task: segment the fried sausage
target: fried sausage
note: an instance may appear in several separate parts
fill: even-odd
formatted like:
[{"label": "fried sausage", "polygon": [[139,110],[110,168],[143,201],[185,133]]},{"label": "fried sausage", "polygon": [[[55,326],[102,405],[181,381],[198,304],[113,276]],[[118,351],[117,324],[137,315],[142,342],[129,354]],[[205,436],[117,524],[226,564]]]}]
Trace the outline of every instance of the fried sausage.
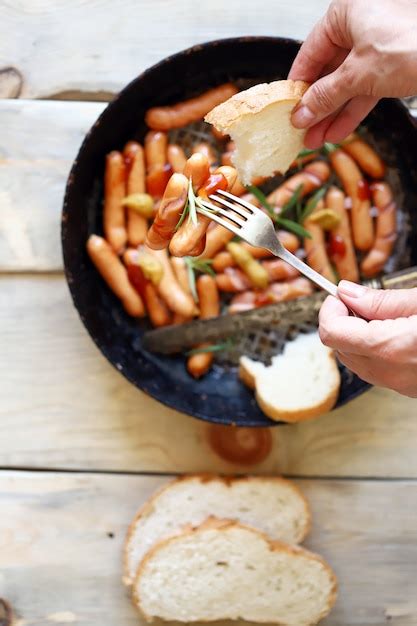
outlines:
[{"label": "fried sausage", "polygon": [[309,163],[315,160],[319,155],[319,150],[312,152],[296,158],[290,165],[289,170],[296,168],[300,168]]},{"label": "fried sausage", "polygon": [[162,264],[164,271],[163,276],[157,287],[158,292],[169,308],[173,313],[177,313],[185,317],[190,318],[194,316],[198,310],[192,297],[182,289],[176,278],[169,258],[166,250],[154,250],[149,248],[148,252],[156,257]]},{"label": "fried sausage", "polygon": [[184,151],[180,145],[176,144],[169,144],[167,150],[167,160],[171,167],[173,171],[179,173],[183,173],[187,159]]},{"label": "fried sausage", "polygon": [[[218,316],[220,312],[220,301],[218,289],[215,281],[210,275],[201,275],[196,282],[196,286],[199,300],[200,312],[200,319],[206,319]],[[214,356],[212,352],[197,353],[189,357],[187,363],[187,371],[195,378],[199,378],[207,372],[213,362]]]},{"label": "fried sausage", "polygon": [[92,234],[87,241],[87,250],[90,258],[100,274],[114,294],[120,299],[125,310],[128,314],[134,317],[141,317],[145,315],[145,310],[143,302],[140,296],[131,284],[125,267],[109,244],[102,238]]},{"label": "fried sausage", "polygon": [[237,295],[232,298],[228,311],[231,314],[264,306],[268,304],[277,303],[311,295],[314,290],[312,283],[305,278],[300,277],[284,282],[277,282],[270,285],[267,289],[260,291],[247,291]]},{"label": "fried sausage", "polygon": [[227,243],[233,239],[234,235],[232,232],[220,225],[216,224],[216,226],[208,230],[206,240],[206,244],[203,253],[201,254],[201,258],[212,259],[218,252],[224,248]]},{"label": "fried sausage", "polygon": [[172,238],[185,206],[187,200],[188,186],[188,180],[183,174],[175,173],[171,177],[167,186],[153,223],[148,231],[146,243],[150,247],[154,249],[161,249],[167,247]]},{"label": "fried sausage", "polygon": [[150,131],[146,134],[144,144],[146,168],[147,173],[146,178],[146,190],[153,198],[159,198],[163,196],[167,184],[172,172],[171,166],[167,161],[167,148],[168,138],[165,132]]},{"label": "fried sausage", "polygon": [[215,170],[213,174],[220,174],[224,176],[227,182],[227,190],[230,191],[235,183],[237,178],[237,173],[236,169],[232,166],[226,165],[222,165]]},{"label": "fried sausage", "polygon": [[330,169],[328,164],[323,161],[314,161],[306,166],[303,170],[295,174],[286,180],[268,196],[269,203],[277,207],[283,207],[290,199],[298,188],[300,188],[300,197],[303,197],[318,189],[326,182],[330,175]]},{"label": "fried sausage", "polygon": [[234,267],[226,267],[223,274],[216,274],[216,282],[220,291],[228,293],[236,293],[244,291],[252,287],[252,285],[249,279],[243,271]]},{"label": "fried sausage", "polygon": [[172,256],[171,255],[170,259],[173,270],[176,278],[181,287],[187,294],[191,295],[191,290],[190,288],[188,271],[186,263],[183,258]]},{"label": "fried sausage", "polygon": [[149,128],[166,131],[176,128],[180,128],[201,119],[216,106],[229,98],[237,92],[236,86],[228,83],[209,90],[198,96],[173,105],[154,107],[148,110],[145,116],[145,121]]},{"label": "fried sausage", "polygon": [[135,261],[138,254],[137,250],[129,249],[124,254],[124,260],[127,268],[128,278],[133,286],[143,299],[151,322],[154,327],[161,327],[171,324],[172,320],[172,315],[165,303],[159,295],[157,290],[150,280],[147,280],[141,267],[136,264]]},{"label": "fried sausage", "polygon": [[388,183],[384,182],[376,182],[371,185],[371,192],[374,205],[378,210],[378,214],[376,218],[376,235],[374,245],[362,261],[361,266],[361,271],[365,277],[372,277],[379,273],[383,268],[391,253],[397,237],[396,212],[396,206],[391,189]]},{"label": "fried sausage", "polygon": [[183,173],[189,180],[191,177],[193,188],[196,190],[200,188],[208,178],[210,175],[210,169],[209,162],[206,156],[200,153],[194,153],[187,161]]},{"label": "fried sausage", "polygon": [[[214,256],[213,261],[213,269],[217,272],[223,272],[226,267],[232,267],[236,265],[234,260],[230,253],[226,251],[221,251]],[[299,249],[300,243],[297,237],[293,234],[286,231],[278,231],[277,235],[282,245],[288,250],[293,253]],[[274,256],[272,252],[263,248],[252,246],[246,242],[241,241],[241,245],[248,250],[255,259],[264,259]]]},{"label": "fried sausage", "polygon": [[334,253],[331,257],[340,278],[354,282],[359,282],[359,274],[355,251],[353,245],[350,226],[348,213],[345,207],[345,195],[341,190],[334,186],[329,189],[326,195],[325,203],[328,208],[334,211],[340,218],[340,222],[338,226],[330,232],[334,241],[336,237],[342,245],[341,250],[343,254]]},{"label": "fried sausage", "polygon": [[[126,196],[138,193],[145,193],[146,188],[145,183],[145,166],[144,151],[141,145],[135,141],[131,141],[126,144],[123,152],[126,168]],[[127,208],[127,229],[128,241],[131,246],[136,247],[145,241],[148,227],[146,218],[141,215],[132,208]]]},{"label": "fried sausage", "polygon": [[356,162],[364,173],[375,179],[379,179],[384,177],[386,168],[384,162],[374,149],[369,144],[356,134],[352,133],[342,144],[343,148]]},{"label": "fried sausage", "polygon": [[304,239],[304,247],[306,254],[306,261],[311,267],[330,281],[336,283],[336,278],[327,254],[326,245],[325,234],[321,226],[314,222],[310,219],[316,211],[321,210],[324,206],[323,201],[319,201],[310,217],[304,221],[304,226],[311,236],[311,239],[307,238]]},{"label": "fried sausage", "polygon": [[217,156],[212,146],[207,142],[203,142],[193,145],[192,152],[194,154],[202,154],[206,156],[210,167],[213,167],[218,161]]},{"label": "fried sausage", "polygon": [[351,156],[341,149],[338,149],[331,152],[329,156],[332,166],[341,182],[345,192],[352,199],[351,218],[351,222],[354,244],[357,249],[361,251],[367,251],[372,247],[374,239],[374,231],[372,218],[370,212],[370,205],[368,184],[364,179],[360,170]]},{"label": "fried sausage", "polygon": [[125,217],[125,210],[123,206],[123,200],[125,196],[126,188],[126,169],[123,157],[120,152],[114,151],[107,155],[106,160],[104,182],[104,197],[103,220],[103,226],[105,238],[117,254],[121,253],[127,241],[127,235]]},{"label": "fried sausage", "polygon": [[262,260],[262,266],[264,267],[268,274],[269,281],[272,282],[283,280],[290,280],[298,276],[299,274],[298,270],[297,270],[290,265],[284,261],[280,259]]}]

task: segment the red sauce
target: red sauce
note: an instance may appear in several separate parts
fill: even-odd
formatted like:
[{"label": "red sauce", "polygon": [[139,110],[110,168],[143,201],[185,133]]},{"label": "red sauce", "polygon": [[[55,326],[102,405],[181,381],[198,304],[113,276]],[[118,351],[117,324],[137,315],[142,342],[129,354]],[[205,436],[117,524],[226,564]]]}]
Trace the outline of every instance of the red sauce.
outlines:
[{"label": "red sauce", "polygon": [[137,292],[143,297],[146,287],[147,280],[146,279],[141,268],[136,265],[128,265],[127,268],[128,277],[130,282]]},{"label": "red sauce", "polygon": [[369,200],[371,196],[370,191],[369,185],[368,185],[367,181],[366,181],[362,179],[358,181],[357,188],[357,194],[359,199],[362,200]]},{"label": "red sauce", "polygon": [[151,195],[154,198],[161,198],[163,195],[168,182],[172,174],[172,169],[170,164],[166,164],[163,168],[157,169],[148,174],[146,178],[146,185],[147,193]]},{"label": "red sauce", "polygon": [[220,173],[221,174],[211,174],[206,182],[198,191],[198,197],[208,198],[209,195],[214,193],[219,190],[227,191],[228,183],[224,175]]},{"label": "red sauce", "polygon": [[334,235],[333,233],[330,233],[327,249],[329,256],[332,257],[338,256],[339,258],[343,258],[346,253],[346,245],[345,241],[342,236],[338,235]]},{"label": "red sauce", "polygon": [[272,437],[270,429],[262,428],[236,428],[238,427],[211,425],[208,430],[208,438],[210,446],[217,455],[224,460],[234,464],[243,465],[257,465],[266,459],[270,453],[272,448]]}]

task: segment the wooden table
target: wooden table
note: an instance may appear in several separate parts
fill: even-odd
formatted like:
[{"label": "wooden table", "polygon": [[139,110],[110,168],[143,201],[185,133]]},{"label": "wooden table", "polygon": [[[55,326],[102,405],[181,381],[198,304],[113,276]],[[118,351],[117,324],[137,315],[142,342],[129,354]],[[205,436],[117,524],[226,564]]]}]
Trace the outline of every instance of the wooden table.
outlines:
[{"label": "wooden table", "polygon": [[[132,515],[150,493],[174,473],[197,471],[281,473],[294,477],[308,496],[314,512],[314,528],[307,545],[327,556],[340,578],[340,596],[335,610],[324,623],[328,626],[417,625],[417,414],[415,401],[376,388],[343,408],[312,422],[262,431],[262,436],[272,441],[271,451],[258,465],[236,464],[216,453],[210,443],[214,431],[205,424],[168,409],[136,390],[111,367],[93,345],[72,306],[63,275],[59,236],[60,210],[65,179],[82,137],[101,111],[109,97],[143,69],[172,52],[204,40],[243,34],[268,34],[303,38],[327,5],[327,0],[269,0],[260,5],[249,0],[212,0],[209,4],[170,0],[59,0],[22,0],[18,2],[0,0],[0,316],[0,596],[11,603],[19,626],[58,624],[125,626],[140,623],[120,582],[122,540]],[[250,448],[256,437],[255,431],[238,432],[241,448]],[[0,625],[8,623],[0,606]]]}]

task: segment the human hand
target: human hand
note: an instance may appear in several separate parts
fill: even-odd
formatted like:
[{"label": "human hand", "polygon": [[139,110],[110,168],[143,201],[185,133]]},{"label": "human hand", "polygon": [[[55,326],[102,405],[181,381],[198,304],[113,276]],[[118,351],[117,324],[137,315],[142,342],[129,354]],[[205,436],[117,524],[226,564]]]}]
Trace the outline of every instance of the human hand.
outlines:
[{"label": "human hand", "polygon": [[314,28],[302,46],[293,64],[288,77],[294,80],[303,80],[313,83],[303,96],[301,103],[293,113],[292,120],[295,127],[308,129],[305,140],[305,146],[315,149],[326,141],[338,143],[352,132],[382,97],[403,97],[417,94],[417,38],[415,32],[417,21],[417,0],[333,0],[324,16]]},{"label": "human hand", "polygon": [[[319,331],[322,343],[334,349],[339,360],[363,380],[374,385],[386,387],[408,396],[417,398],[417,289],[391,290],[381,290],[371,289],[346,281],[341,281],[338,287],[339,294],[342,301],[330,296],[326,300],[321,309],[319,319]],[[346,305],[354,311],[371,322],[350,316]]]}]

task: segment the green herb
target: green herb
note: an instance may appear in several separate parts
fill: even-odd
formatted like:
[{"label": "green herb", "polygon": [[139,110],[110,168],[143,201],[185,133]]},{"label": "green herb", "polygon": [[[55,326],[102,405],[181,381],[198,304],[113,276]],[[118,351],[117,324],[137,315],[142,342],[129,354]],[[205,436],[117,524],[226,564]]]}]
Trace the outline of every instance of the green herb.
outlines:
[{"label": "green herb", "polygon": [[300,184],[294,191],[293,195],[289,199],[283,206],[278,216],[282,217],[287,214],[293,209],[295,208],[296,214],[300,212],[301,208],[300,204],[302,191],[303,187],[303,184]]},{"label": "green herb", "polygon": [[276,221],[278,225],[283,226],[286,230],[290,231],[303,238],[307,238],[311,239],[311,234],[303,227],[298,223],[292,220],[284,218],[278,217]]},{"label": "green herb", "polygon": [[237,243],[238,243],[242,242],[242,238],[236,235],[236,237],[235,235],[231,241]]},{"label": "green herb", "polygon": [[200,259],[193,257],[187,256],[183,258],[187,268],[188,279],[191,293],[195,302],[198,302],[198,295],[196,285],[196,281],[195,272],[205,273],[210,275],[214,277],[215,273],[211,266],[213,260],[209,259]]},{"label": "green herb", "polygon": [[304,149],[297,155],[296,159],[299,159],[312,154],[318,154],[318,150],[316,149]]},{"label": "green herb", "polygon": [[192,185],[192,179],[191,176],[189,181],[188,198],[188,204],[189,218],[193,223],[196,227],[198,224],[198,222],[196,206],[196,198]]},{"label": "green herb", "polygon": [[225,342],[206,346],[198,347],[186,352],[186,356],[191,356],[195,354],[206,353],[213,353],[229,349],[233,347],[234,343],[232,339],[225,340]]},{"label": "green herb", "polygon": [[325,142],[323,147],[322,149],[325,154],[328,154],[340,148],[340,144],[331,143],[329,142]]},{"label": "green herb", "polygon": [[301,214],[299,221],[302,223],[306,220],[309,215],[313,212],[317,205],[320,200],[322,199],[326,192],[326,186],[323,186],[315,192],[307,202],[303,211]]},{"label": "green herb", "polygon": [[252,193],[267,210],[271,218],[275,220],[277,216],[272,206],[267,199],[263,192],[257,187],[253,185],[245,187],[249,193]]}]

